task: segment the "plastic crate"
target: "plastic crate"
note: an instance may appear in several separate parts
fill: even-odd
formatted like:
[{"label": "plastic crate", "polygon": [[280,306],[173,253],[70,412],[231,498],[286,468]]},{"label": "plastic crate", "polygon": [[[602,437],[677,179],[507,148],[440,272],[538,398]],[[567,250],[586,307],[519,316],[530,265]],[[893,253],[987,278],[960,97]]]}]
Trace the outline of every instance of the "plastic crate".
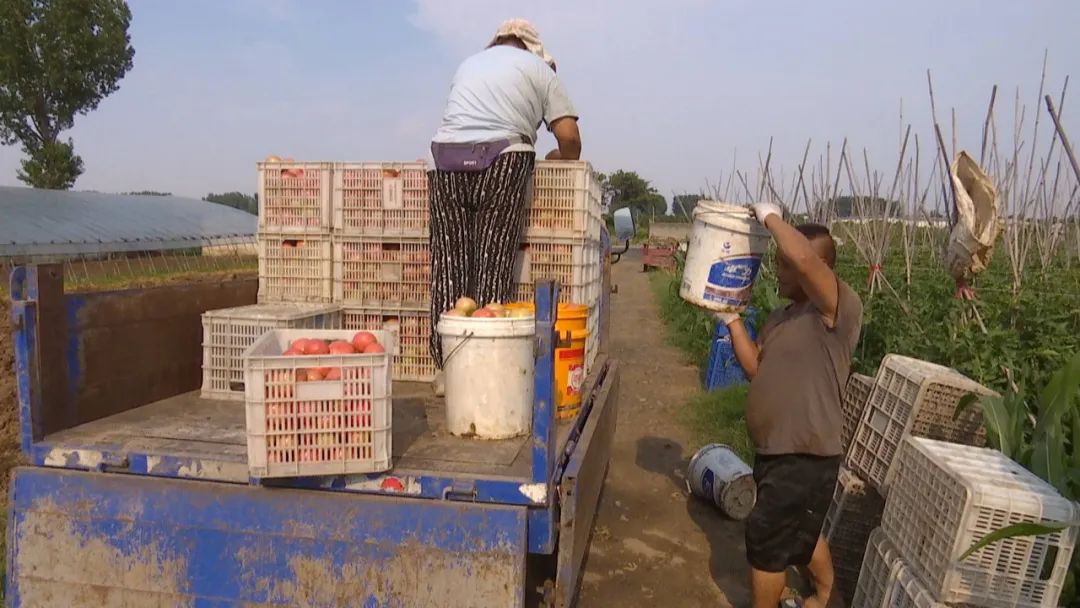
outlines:
[{"label": "plastic crate", "polygon": [[533,301],[536,282],[543,279],[557,280],[560,284],[560,302],[581,304],[591,307],[599,301],[602,283],[601,251],[599,242],[578,240],[529,238],[521,246],[515,261],[515,274],[517,285],[515,294],[517,301]]},{"label": "plastic crate", "polygon": [[427,165],[422,162],[375,162],[371,163],[336,163],[333,176],[333,225],[336,232],[346,235],[371,236],[429,237],[429,203]]},{"label": "plastic crate", "polygon": [[330,218],[332,164],[320,162],[261,162],[257,164],[258,176],[258,230],[283,233],[314,233],[329,232],[331,224]]},{"label": "plastic crate", "polygon": [[889,579],[884,605],[888,608],[949,608],[946,604],[939,602],[922,584],[911,571],[901,558],[894,565]]},{"label": "plastic crate", "polygon": [[879,608],[885,606],[893,568],[898,564],[900,557],[898,550],[884,531],[879,528],[870,533],[858,578],[856,589],[853,599],[848,605],[854,608]]},{"label": "plastic crate", "polygon": [[426,310],[430,308],[431,288],[431,259],[430,246],[426,240],[388,239],[366,239],[346,237],[338,237],[334,244],[334,301],[365,308],[396,308]]},{"label": "plastic crate", "polygon": [[[736,358],[729,331],[726,325],[722,323],[717,323],[714,332],[707,364],[705,368],[704,389],[711,391],[746,383],[748,378]],[[751,340],[757,340],[757,333],[752,323],[746,323],[746,329]],[[755,311],[751,306],[748,310],[748,317],[753,316]]]},{"label": "plastic crate", "polygon": [[1080,506],[1062,497],[1052,486],[995,450],[952,444],[913,436],[907,439],[901,450],[895,479],[881,524],[914,571],[939,600],[949,603],[968,602],[991,608],[1051,608],[1057,605],[1078,535],[1074,527],[1049,535],[1008,539],[989,545],[960,563],[959,556],[982,537],[1002,527],[1020,522],[1073,521],[1080,518]]},{"label": "plastic crate", "polygon": [[202,315],[203,337],[203,379],[201,397],[211,399],[244,400],[244,377],[243,352],[269,329],[337,329],[341,327],[342,315],[337,305],[274,303],[261,304],[209,311]]},{"label": "plastic crate", "polygon": [[[396,335],[391,331],[372,332],[387,351],[382,354],[287,356],[281,355],[295,339],[350,340],[354,332],[346,330],[294,330],[272,330],[261,337],[245,352],[245,404],[249,471],[252,478],[267,478],[370,473],[388,470],[391,466],[392,353],[396,351]],[[299,380],[297,372],[314,368],[340,369],[340,378],[308,382]]]},{"label": "plastic crate", "polygon": [[836,588],[847,605],[851,605],[871,533],[880,523],[885,502],[881,495],[849,469],[841,467],[830,507],[826,515],[823,533],[829,543],[836,575]]},{"label": "plastic crate", "polygon": [[845,390],[842,402],[843,424],[841,437],[843,449],[846,451],[850,445],[857,426],[874,385],[874,378],[863,374],[851,373],[845,386]]},{"label": "plastic crate", "polygon": [[527,203],[526,235],[530,237],[551,238],[582,238],[599,241],[602,224],[602,200],[600,183],[590,164],[585,161],[556,161],[538,160],[535,167],[532,190],[532,194]]},{"label": "plastic crate", "polygon": [[396,328],[398,335],[398,350],[394,356],[394,380],[420,382],[430,382],[434,377],[437,370],[430,353],[430,334],[431,330],[430,313],[421,311],[396,310],[345,309],[343,313],[343,328],[353,331],[365,330],[369,331]]},{"label": "plastic crate", "polygon": [[908,357],[891,354],[884,358],[878,371],[873,388],[847,452],[847,464],[886,496],[895,461],[896,451],[906,436],[913,434],[956,443],[986,444],[980,408],[971,407],[959,417],[955,416],[959,400],[968,393],[992,394],[990,390],[950,368]]},{"label": "plastic crate", "polygon": [[259,302],[302,302],[325,303],[332,301],[332,276],[331,241],[329,235],[291,235],[260,233],[257,238],[259,253]]}]

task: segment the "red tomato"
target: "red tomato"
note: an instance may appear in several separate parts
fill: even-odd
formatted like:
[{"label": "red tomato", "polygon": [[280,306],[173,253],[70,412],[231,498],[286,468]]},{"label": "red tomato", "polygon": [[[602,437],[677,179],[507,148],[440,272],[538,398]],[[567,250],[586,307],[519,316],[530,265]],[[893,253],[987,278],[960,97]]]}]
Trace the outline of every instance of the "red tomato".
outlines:
[{"label": "red tomato", "polygon": [[307,381],[318,381],[323,380],[324,376],[323,370],[328,368],[310,368],[306,370]]},{"label": "red tomato", "polygon": [[352,339],[352,343],[357,352],[363,353],[369,344],[377,343],[377,339],[372,333],[365,331],[357,332]]},{"label": "red tomato", "polygon": [[329,353],[334,355],[351,354],[355,354],[356,350],[351,342],[349,342],[342,340],[333,341],[329,346]]},{"label": "red tomato", "polygon": [[298,356],[304,354],[302,349],[294,345],[289,348],[281,354],[284,356]]},{"label": "red tomato", "polygon": [[328,368],[329,371],[325,374],[324,379],[327,380],[341,380],[341,368]]},{"label": "red tomato", "polygon": [[322,340],[311,339],[305,344],[304,353],[308,355],[322,355],[330,353],[329,345],[324,341]]},{"label": "red tomato", "polygon": [[384,347],[378,343],[374,342],[366,346],[362,353],[367,354],[373,354],[384,353],[386,352]]},{"label": "red tomato", "polygon": [[298,350],[303,353],[309,340],[305,338],[300,338],[293,341],[290,345],[288,350]]}]

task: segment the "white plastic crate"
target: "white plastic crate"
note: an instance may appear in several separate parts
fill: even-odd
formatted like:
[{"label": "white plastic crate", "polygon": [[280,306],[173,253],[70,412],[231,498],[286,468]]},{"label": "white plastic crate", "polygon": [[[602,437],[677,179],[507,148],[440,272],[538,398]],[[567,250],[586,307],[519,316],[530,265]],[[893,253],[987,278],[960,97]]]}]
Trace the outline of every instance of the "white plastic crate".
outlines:
[{"label": "white plastic crate", "polygon": [[367,236],[429,237],[429,203],[427,165],[423,162],[371,162],[367,163],[337,163],[334,168],[333,181],[333,225],[336,232],[346,235]]},{"label": "white plastic crate", "polygon": [[515,261],[516,301],[533,301],[535,293],[535,283],[543,279],[557,280],[560,284],[560,302],[592,306],[599,301],[602,282],[601,250],[598,242],[578,240],[529,238],[520,247]]},{"label": "white plastic crate", "polygon": [[828,539],[836,574],[836,587],[847,604],[851,604],[869,539],[873,530],[879,526],[885,502],[881,495],[851,470],[841,467],[830,507],[826,515],[822,534]]},{"label": "white plastic crate", "polygon": [[841,440],[843,448],[846,451],[850,445],[857,426],[874,385],[874,378],[863,374],[853,373],[849,376],[845,389],[842,404],[843,423]]},{"label": "white plastic crate", "polygon": [[431,259],[430,246],[426,240],[412,239],[370,239],[346,237],[337,237],[334,244],[334,300],[348,305],[366,308],[398,308],[428,310],[430,306],[431,290]]},{"label": "white plastic crate", "polygon": [[998,541],[961,562],[958,557],[979,539],[1000,527],[1022,522],[1071,521],[1080,518],[1080,506],[1064,498],[1052,486],[995,450],[959,445],[910,436],[900,451],[896,475],[881,524],[915,573],[938,599],[948,603],[967,602],[990,608],[1055,608],[1078,536],[1075,528],[1037,537],[1024,537]]},{"label": "white plastic crate", "polygon": [[940,602],[922,585],[902,559],[898,559],[894,565],[889,579],[884,606],[888,608],[949,608],[946,604]]},{"label": "white plastic crate", "polygon": [[209,311],[202,315],[203,335],[203,379],[201,397],[211,399],[244,400],[244,377],[243,352],[269,329],[337,329],[341,327],[342,313],[337,305],[316,304],[271,303],[245,306]]},{"label": "white plastic crate", "polygon": [[555,238],[584,238],[599,241],[602,224],[602,200],[600,183],[590,164],[585,161],[556,161],[538,160],[535,167],[531,197],[527,203],[526,233],[528,237]]},{"label": "white plastic crate", "polygon": [[895,461],[896,451],[906,436],[913,434],[958,443],[986,444],[980,408],[970,407],[962,416],[955,417],[958,402],[967,393],[991,394],[990,390],[950,368],[908,357],[891,354],[884,358],[878,371],[873,388],[847,452],[846,464],[886,496]]},{"label": "white plastic crate", "polygon": [[435,377],[436,367],[430,353],[430,336],[431,330],[430,313],[425,311],[353,309],[346,309],[343,313],[343,328],[354,331],[365,330],[370,331],[393,327],[397,327],[398,337],[398,351],[394,357],[394,379],[402,381],[429,382]]},{"label": "white plastic crate", "polygon": [[330,231],[330,218],[332,164],[320,162],[261,162],[257,164],[258,176],[258,230],[282,233],[317,233]]},{"label": "white plastic crate", "polygon": [[291,235],[260,233],[258,237],[259,259],[259,302],[330,302],[333,294],[331,244],[330,235]]},{"label": "white plastic crate", "polygon": [[[392,353],[396,351],[396,335],[391,331],[372,332],[387,351],[382,354],[287,356],[281,355],[296,339],[350,340],[355,332],[344,330],[272,330],[261,337],[245,352],[245,403],[249,472],[253,478],[293,477],[381,472],[391,468]],[[338,379],[302,382],[297,373],[319,368],[340,370]]]},{"label": "white plastic crate", "polygon": [[853,608],[880,608],[884,606],[887,598],[892,570],[899,562],[900,554],[887,535],[882,529],[878,528],[871,533],[865,552],[858,578],[853,600],[848,604]]}]

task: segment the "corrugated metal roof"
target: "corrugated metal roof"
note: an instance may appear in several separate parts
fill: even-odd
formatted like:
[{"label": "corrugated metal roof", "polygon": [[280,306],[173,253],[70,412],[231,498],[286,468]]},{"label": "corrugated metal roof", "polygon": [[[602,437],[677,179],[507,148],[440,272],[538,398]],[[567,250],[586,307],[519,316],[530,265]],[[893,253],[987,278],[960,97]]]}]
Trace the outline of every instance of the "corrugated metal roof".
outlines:
[{"label": "corrugated metal roof", "polygon": [[227,244],[252,238],[257,230],[257,217],[242,211],[210,202],[174,196],[149,196],[43,190],[0,186],[0,257],[73,255],[131,251],[190,248],[205,245]]}]

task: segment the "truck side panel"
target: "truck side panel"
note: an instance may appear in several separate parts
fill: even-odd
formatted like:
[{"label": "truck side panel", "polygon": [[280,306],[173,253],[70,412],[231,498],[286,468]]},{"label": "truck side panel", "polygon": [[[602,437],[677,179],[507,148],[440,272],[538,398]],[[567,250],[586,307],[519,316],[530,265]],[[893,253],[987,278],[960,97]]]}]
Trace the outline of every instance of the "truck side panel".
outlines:
[{"label": "truck side panel", "polygon": [[556,583],[556,605],[561,608],[574,605],[579,587],[591,533],[605,479],[617,422],[619,369],[617,362],[612,361],[593,399],[588,419],[577,444],[569,459],[559,487],[561,507]]},{"label": "truck side panel", "polygon": [[158,606],[522,606],[523,598],[527,508],[446,501],[341,495],[328,492],[276,489],[24,466],[14,476],[9,537],[9,600],[14,607],[49,606],[83,607]]}]

